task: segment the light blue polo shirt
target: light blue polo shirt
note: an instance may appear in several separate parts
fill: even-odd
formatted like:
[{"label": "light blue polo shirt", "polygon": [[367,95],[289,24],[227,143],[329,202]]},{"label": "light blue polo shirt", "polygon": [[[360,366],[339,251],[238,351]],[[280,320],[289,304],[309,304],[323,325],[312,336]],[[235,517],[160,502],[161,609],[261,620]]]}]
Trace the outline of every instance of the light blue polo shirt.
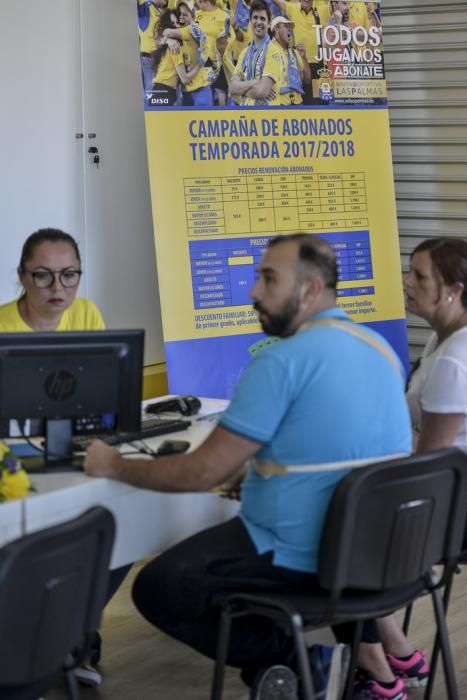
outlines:
[{"label": "light blue polo shirt", "polygon": [[[384,354],[364,341],[336,327],[322,326],[304,330],[267,348],[252,360],[239,381],[233,398],[221,421],[223,427],[263,445],[255,458],[272,460],[285,465],[323,464],[323,471],[263,477],[251,469],[243,484],[240,516],[260,554],[272,551],[275,565],[306,572],[317,572],[318,552],[324,519],[335,486],[350,470],[326,470],[325,463],[354,460],[411,452],[410,420],[404,393],[404,379]],[[332,318],[351,322],[342,310],[334,308],[317,314],[313,319]],[[390,348],[383,338],[369,329],[359,326],[362,331]]]}]

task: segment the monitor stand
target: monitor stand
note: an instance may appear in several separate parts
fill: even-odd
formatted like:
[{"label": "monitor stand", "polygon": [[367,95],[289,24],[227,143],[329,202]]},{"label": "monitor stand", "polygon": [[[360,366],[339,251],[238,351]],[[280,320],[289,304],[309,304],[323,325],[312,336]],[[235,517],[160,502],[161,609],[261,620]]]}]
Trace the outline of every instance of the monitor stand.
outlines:
[{"label": "monitor stand", "polygon": [[46,473],[76,471],[82,471],[83,466],[84,457],[77,457],[73,455],[72,433],[72,419],[46,419],[45,424],[45,450],[43,455],[23,458],[21,460],[23,466],[29,473]]},{"label": "monitor stand", "polygon": [[62,461],[71,460],[73,456],[72,435],[72,419],[46,419],[45,424],[45,459],[52,464],[58,461]]}]

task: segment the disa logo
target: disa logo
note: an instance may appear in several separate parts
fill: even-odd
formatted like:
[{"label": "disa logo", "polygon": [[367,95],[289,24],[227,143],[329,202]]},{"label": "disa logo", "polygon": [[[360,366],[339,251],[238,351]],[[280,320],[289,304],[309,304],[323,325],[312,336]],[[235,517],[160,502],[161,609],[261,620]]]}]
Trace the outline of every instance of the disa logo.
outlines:
[{"label": "disa logo", "polygon": [[152,93],[146,93],[147,101],[149,106],[165,105],[169,105],[169,98],[156,95]]}]

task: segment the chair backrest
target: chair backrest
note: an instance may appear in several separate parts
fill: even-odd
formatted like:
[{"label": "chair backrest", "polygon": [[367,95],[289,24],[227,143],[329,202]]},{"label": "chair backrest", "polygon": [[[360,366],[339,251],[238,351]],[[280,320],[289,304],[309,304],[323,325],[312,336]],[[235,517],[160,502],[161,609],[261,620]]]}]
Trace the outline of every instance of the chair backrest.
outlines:
[{"label": "chair backrest", "polygon": [[77,647],[98,628],[107,592],[109,565],[115,530],[114,518],[108,510],[102,507],[94,507],[75,519],[25,536],[5,546],[0,552],[0,685],[24,685],[32,683],[60,670],[68,653]]},{"label": "chair backrest", "polygon": [[320,547],[319,576],[321,585],[329,591],[339,591],[348,588],[368,590],[381,590],[401,586],[416,581],[441,561],[453,563],[461,550],[467,510],[467,455],[458,449],[450,448],[375,464],[351,472],[337,487],[328,510]]}]

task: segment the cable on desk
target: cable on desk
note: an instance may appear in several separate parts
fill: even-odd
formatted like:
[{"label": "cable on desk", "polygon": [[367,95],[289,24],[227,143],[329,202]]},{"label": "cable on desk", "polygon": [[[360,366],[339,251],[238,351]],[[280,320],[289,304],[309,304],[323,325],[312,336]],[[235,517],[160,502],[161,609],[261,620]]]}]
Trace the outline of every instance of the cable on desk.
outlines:
[{"label": "cable on desk", "polygon": [[38,445],[32,442],[29,437],[25,435],[24,429],[26,421],[26,419],[16,419],[21,436],[24,441],[41,455],[47,458],[50,456],[58,460],[70,460],[70,455],[66,455],[58,453],[53,452],[45,449]]},{"label": "cable on desk", "polygon": [[[152,457],[156,457],[161,456],[157,452],[153,450],[143,440],[139,441],[134,441],[126,443],[135,448],[132,452],[121,452],[120,454],[123,456],[134,454],[144,454],[148,455]],[[140,442],[143,447],[138,447],[136,442]]]}]

